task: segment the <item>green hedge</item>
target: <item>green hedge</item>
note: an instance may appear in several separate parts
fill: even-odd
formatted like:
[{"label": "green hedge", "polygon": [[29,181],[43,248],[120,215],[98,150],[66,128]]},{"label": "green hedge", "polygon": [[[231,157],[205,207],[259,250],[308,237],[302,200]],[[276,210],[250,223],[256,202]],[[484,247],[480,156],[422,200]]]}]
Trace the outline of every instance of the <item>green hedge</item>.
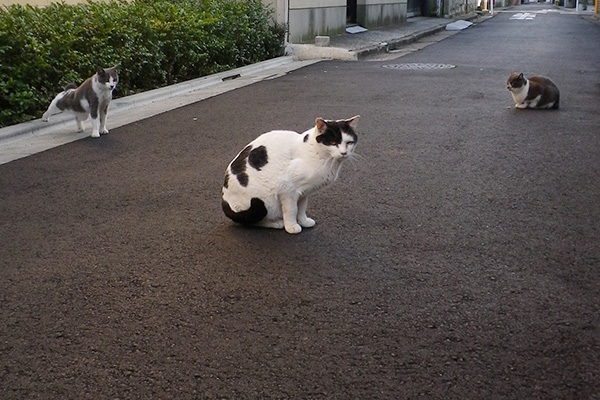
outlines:
[{"label": "green hedge", "polygon": [[272,21],[273,10],[263,5],[260,0],[133,0],[112,0],[108,2],[91,1],[76,5],[54,3],[46,7],[22,6],[17,5],[0,8],[0,128],[40,117],[54,96],[69,82],[80,83],[95,72],[97,66],[119,66],[120,82],[114,95],[120,97],[242,66],[282,55],[285,27]]}]

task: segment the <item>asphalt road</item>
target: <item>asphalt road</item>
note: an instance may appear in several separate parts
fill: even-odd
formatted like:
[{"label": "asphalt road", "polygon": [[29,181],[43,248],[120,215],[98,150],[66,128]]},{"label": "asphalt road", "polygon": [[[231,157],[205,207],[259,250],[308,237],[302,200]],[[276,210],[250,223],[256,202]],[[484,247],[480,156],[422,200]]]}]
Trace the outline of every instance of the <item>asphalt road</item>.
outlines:
[{"label": "asphalt road", "polygon": [[[505,13],[400,59],[379,61],[323,62],[117,129],[100,139],[89,138],[1,166],[0,173],[0,399],[600,399],[600,156],[600,50],[600,26],[576,16],[550,12],[527,19],[510,19],[515,13]],[[307,130],[318,116],[344,119],[359,113],[357,159],[344,165],[338,181],[309,200],[309,213],[318,224],[296,236],[274,230],[248,229],[233,225],[220,210],[220,189],[227,164],[245,144],[262,132],[274,129]],[[516,110],[505,84],[511,70],[550,76],[562,91],[560,111]],[[453,64],[456,68],[439,70],[399,70],[382,66],[409,62]],[[544,6],[514,8],[514,12],[543,10]]]}]

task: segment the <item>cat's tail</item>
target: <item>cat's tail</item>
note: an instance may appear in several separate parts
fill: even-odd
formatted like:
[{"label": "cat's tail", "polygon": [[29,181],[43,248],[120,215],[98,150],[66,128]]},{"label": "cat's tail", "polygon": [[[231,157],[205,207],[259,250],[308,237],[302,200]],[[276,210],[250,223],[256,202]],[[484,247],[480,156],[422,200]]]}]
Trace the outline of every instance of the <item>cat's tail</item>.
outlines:
[{"label": "cat's tail", "polygon": [[252,198],[250,207],[246,210],[238,212],[232,210],[229,204],[226,200],[222,199],[222,208],[226,216],[235,222],[246,225],[251,225],[255,224],[259,222],[266,216],[268,212],[264,203],[261,199],[257,198]]}]

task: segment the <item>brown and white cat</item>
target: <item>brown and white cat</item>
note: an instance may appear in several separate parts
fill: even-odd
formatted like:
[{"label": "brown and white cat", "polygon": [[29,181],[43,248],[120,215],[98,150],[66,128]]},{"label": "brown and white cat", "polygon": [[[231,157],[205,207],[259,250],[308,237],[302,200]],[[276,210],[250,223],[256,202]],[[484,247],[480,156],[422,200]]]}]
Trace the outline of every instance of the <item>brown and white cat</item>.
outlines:
[{"label": "brown and white cat", "polygon": [[512,71],[507,81],[507,88],[511,93],[517,108],[559,109],[560,92],[556,85],[548,78],[541,76],[532,76],[528,78],[524,77],[523,73],[518,74]]},{"label": "brown and white cat", "polygon": [[315,126],[302,133],[279,130],[264,133],[246,146],[233,160],[228,166],[222,190],[222,207],[226,216],[240,224],[281,229],[293,234],[315,225],[315,221],[306,215],[308,196],[336,180],[342,163],[353,154],[357,140],[355,130],[359,116],[344,120],[325,120],[317,117]]},{"label": "brown and white cat", "polygon": [[50,116],[66,111],[74,112],[78,127],[80,132],[84,130],[83,122],[89,117],[91,117],[92,125],[92,137],[97,138],[102,134],[108,134],[109,132],[106,127],[106,122],[108,107],[112,98],[112,93],[118,82],[118,74],[117,67],[105,68],[98,67],[97,72],[91,77],[86,80],[78,87],[73,83],[68,84],[63,91],[56,96],[51,103],[48,109],[42,116],[42,120],[47,122]]}]

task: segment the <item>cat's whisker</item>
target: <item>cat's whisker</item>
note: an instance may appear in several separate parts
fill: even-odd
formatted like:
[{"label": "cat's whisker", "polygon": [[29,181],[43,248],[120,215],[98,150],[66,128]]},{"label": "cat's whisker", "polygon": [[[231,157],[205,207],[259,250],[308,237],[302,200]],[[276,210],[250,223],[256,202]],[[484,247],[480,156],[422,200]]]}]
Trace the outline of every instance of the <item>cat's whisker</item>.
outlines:
[{"label": "cat's whisker", "polygon": [[347,159],[352,165],[356,165],[360,162],[362,162],[367,158],[357,153],[351,153],[347,158]]},{"label": "cat's whisker", "polygon": [[354,153],[350,155],[350,159],[358,160],[362,161],[366,159],[366,157],[361,154]]}]

